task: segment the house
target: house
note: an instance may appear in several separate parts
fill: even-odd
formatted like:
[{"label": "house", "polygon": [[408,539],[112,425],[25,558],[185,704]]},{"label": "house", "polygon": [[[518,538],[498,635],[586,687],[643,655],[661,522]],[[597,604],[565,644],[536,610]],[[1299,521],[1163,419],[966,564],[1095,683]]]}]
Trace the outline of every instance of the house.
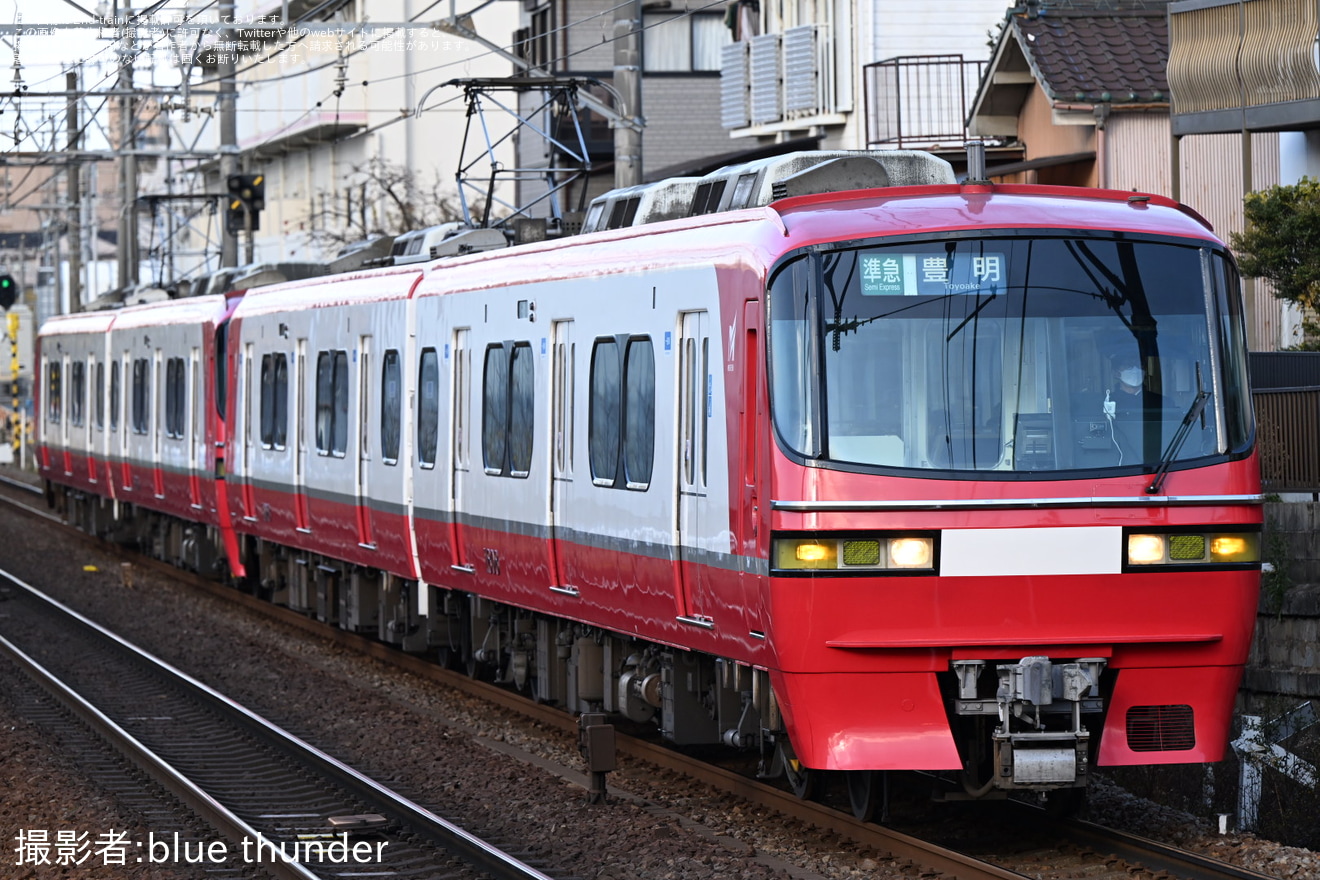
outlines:
[{"label": "house", "polygon": [[[1279,135],[1272,133],[1244,134],[1231,128],[1180,141],[1171,125],[1171,102],[1177,90],[1170,85],[1169,4],[1160,0],[1041,0],[1010,10],[988,69],[975,98],[968,123],[969,131],[1019,152],[1020,159],[990,164],[989,175],[997,181],[1089,186],[1157,193],[1181,200],[1207,219],[1222,238],[1243,227],[1242,194],[1280,181]],[[1247,283],[1250,347],[1269,351],[1287,343],[1289,323],[1281,304],[1257,284]]]},{"label": "house", "polygon": [[964,120],[989,55],[989,36],[1004,16],[1005,0],[943,0],[936,4],[894,3],[881,0],[854,4],[845,0],[791,0],[781,3],[735,0],[730,17],[736,21],[735,40],[722,50],[720,72],[720,122],[732,140],[746,148],[808,138],[822,149],[917,148],[961,157],[965,139]]}]

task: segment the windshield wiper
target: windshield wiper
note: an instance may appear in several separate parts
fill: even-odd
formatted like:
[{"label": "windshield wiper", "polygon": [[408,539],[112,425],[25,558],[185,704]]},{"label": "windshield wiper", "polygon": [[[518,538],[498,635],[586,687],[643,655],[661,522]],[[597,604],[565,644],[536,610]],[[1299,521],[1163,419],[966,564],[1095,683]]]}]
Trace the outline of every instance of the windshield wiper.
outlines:
[{"label": "windshield wiper", "polygon": [[[1154,494],[1158,493],[1167,474],[1169,466],[1188,436],[1193,422],[1202,415],[1211,395],[1206,390],[1198,390],[1179,427],[1160,460],[1152,482],[1146,489],[1146,494]],[[1198,385],[1199,381],[1199,363],[1198,365]]]}]

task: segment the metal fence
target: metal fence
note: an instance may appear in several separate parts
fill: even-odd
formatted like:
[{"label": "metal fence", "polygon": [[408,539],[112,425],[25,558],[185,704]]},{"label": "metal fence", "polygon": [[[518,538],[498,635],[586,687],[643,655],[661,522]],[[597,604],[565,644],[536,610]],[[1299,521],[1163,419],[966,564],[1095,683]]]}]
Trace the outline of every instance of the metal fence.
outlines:
[{"label": "metal fence", "polygon": [[1257,420],[1257,433],[1263,489],[1268,492],[1320,492],[1320,388],[1293,388],[1289,389],[1255,389],[1253,395]]},{"label": "metal fence", "polygon": [[969,106],[976,93],[986,61],[965,61],[961,55],[930,55],[926,56],[904,56],[864,65],[864,98],[868,147],[914,147],[919,145],[946,144],[961,146],[966,138],[966,122]]}]

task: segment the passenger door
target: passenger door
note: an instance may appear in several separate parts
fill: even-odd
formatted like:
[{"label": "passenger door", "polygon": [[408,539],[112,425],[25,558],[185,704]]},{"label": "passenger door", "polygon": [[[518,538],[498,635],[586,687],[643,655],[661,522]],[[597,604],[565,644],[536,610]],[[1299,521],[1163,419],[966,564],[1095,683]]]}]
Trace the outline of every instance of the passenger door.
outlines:
[{"label": "passenger door", "polygon": [[449,508],[452,554],[452,569],[472,574],[475,569],[467,551],[463,525],[461,521],[468,492],[472,482],[471,463],[471,375],[472,363],[468,328],[454,329],[453,346],[451,399],[450,403],[452,435],[450,445],[451,470]]},{"label": "passenger door", "polygon": [[360,546],[374,548],[374,544],[369,475],[371,458],[370,437],[372,422],[370,401],[372,397],[370,392],[371,336],[362,336],[359,340],[359,386],[357,398],[358,450],[356,473],[356,481],[358,540]]},{"label": "passenger door", "polygon": [[570,319],[552,323],[551,442],[551,475],[550,546],[552,570],[551,590],[577,596],[577,587],[569,583],[565,556],[569,533],[566,527],[574,475],[574,416],[575,344],[573,338],[573,323]]},{"label": "passenger door", "polygon": [[295,388],[294,441],[294,517],[296,530],[304,533],[310,531],[306,482],[308,451],[308,440],[306,427],[307,409],[307,339],[301,338],[296,341],[296,359],[294,383]]},{"label": "passenger door", "polygon": [[678,616],[695,623],[708,624],[713,607],[705,530],[718,520],[710,509],[708,443],[707,433],[709,424],[712,383],[708,312],[682,313],[679,351],[678,420],[679,432],[677,497],[679,581],[677,595]]}]

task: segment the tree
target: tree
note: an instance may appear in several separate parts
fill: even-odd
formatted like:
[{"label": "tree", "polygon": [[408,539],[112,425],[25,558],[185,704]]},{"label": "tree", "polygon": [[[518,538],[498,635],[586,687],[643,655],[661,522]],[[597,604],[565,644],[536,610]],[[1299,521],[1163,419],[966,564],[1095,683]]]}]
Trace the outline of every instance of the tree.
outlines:
[{"label": "tree", "polygon": [[[334,194],[327,194],[314,202],[309,213],[309,237],[314,244],[332,251],[348,243],[379,235],[394,235],[464,218],[458,196],[444,187],[437,175],[428,182],[421,180],[413,170],[375,156],[366,162],[352,167],[343,188]],[[479,221],[482,207],[472,205],[472,215]]]},{"label": "tree", "polygon": [[1245,277],[1266,279],[1272,286],[1275,296],[1298,305],[1302,309],[1304,341],[1295,348],[1320,351],[1320,201],[1320,181],[1307,177],[1292,185],[1281,185],[1248,194],[1244,201],[1246,228],[1243,232],[1230,234],[1230,241],[1238,257],[1239,269]]}]

